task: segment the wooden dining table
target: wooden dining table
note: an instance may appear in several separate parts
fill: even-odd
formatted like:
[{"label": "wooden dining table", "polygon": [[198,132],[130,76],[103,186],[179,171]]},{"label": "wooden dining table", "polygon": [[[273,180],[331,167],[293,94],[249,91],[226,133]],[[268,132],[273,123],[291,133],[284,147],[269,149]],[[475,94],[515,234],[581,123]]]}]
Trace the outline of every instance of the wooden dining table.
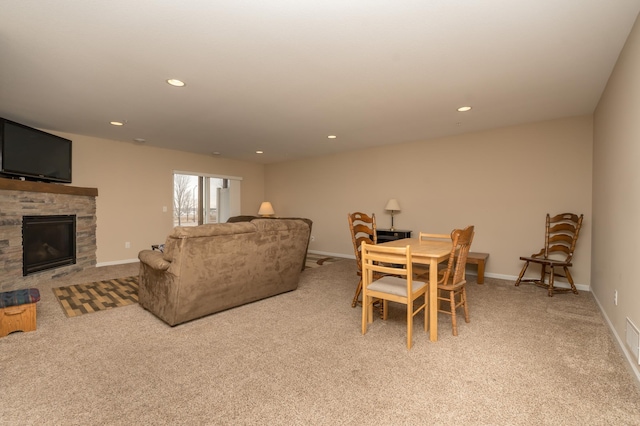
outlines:
[{"label": "wooden dining table", "polygon": [[429,265],[429,282],[434,284],[429,286],[428,300],[429,314],[429,335],[430,341],[437,342],[437,334],[438,302],[437,298],[438,264],[448,259],[452,249],[452,240],[420,240],[417,238],[406,238],[377,244],[388,247],[410,247],[411,257],[413,263]]}]

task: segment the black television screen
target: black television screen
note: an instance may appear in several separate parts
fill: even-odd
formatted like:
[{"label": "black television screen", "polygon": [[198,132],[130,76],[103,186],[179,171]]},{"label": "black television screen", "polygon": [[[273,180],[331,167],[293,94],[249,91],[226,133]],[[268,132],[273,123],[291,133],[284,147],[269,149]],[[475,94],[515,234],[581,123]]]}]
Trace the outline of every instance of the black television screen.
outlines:
[{"label": "black television screen", "polygon": [[51,134],[8,120],[0,118],[0,174],[9,177],[20,177],[25,179],[52,182],[71,183],[71,158],[72,149],[70,140]]}]

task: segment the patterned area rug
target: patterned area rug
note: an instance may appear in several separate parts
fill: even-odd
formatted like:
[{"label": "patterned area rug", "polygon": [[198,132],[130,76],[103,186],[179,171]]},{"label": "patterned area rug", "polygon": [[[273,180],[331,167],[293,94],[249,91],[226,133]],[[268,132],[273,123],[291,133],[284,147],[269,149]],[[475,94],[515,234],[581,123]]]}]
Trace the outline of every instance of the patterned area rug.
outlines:
[{"label": "patterned area rug", "polygon": [[67,317],[73,317],[85,314],[138,303],[138,276],[129,277],[109,280],[56,288],[53,289],[54,294],[60,303]]},{"label": "patterned area rug", "polygon": [[308,252],[306,260],[305,269],[310,268],[314,268],[322,266],[322,265],[344,260],[343,258],[335,257],[328,257],[324,255],[309,253]]}]

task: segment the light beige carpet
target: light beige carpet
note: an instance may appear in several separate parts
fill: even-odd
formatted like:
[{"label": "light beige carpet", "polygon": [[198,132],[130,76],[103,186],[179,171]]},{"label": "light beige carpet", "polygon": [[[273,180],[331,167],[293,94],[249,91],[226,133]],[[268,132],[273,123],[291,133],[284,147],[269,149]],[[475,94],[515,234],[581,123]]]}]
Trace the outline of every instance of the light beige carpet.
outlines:
[{"label": "light beige carpet", "polygon": [[386,323],[377,317],[365,336],[360,333],[360,309],[349,306],[357,281],[355,260],[344,260],[304,271],[297,290],[171,328],[136,304],[67,320],[50,288],[137,274],[137,265],[108,268],[38,285],[43,299],[38,304],[38,331],[12,334],[0,340],[0,425],[133,425],[615,425],[640,425],[640,390],[589,293],[559,295],[549,298],[544,290],[531,286],[513,287],[513,283],[487,278],[485,285],[468,284],[471,323],[460,322],[458,338],[451,335],[450,319],[441,313],[439,341],[433,344],[416,325],[413,350],[407,351],[405,310],[392,304]]}]

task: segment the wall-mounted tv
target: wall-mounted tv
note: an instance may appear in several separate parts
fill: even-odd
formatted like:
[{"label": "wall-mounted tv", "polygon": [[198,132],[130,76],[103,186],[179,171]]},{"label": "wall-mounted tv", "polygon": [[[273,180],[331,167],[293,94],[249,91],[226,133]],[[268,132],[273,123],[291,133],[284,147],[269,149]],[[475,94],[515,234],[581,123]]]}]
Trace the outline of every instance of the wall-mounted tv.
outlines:
[{"label": "wall-mounted tv", "polygon": [[67,139],[32,128],[0,117],[0,175],[6,177],[21,178],[40,181],[50,182],[71,183],[72,147],[72,141]]}]

